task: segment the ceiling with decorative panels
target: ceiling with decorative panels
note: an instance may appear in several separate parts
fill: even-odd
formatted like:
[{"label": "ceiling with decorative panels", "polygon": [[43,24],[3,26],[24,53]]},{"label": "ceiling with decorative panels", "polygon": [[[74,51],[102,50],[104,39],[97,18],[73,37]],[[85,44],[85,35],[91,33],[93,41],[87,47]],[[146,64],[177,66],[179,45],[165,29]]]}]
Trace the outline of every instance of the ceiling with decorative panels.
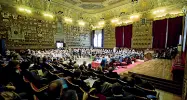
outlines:
[{"label": "ceiling with decorative panels", "polygon": [[[187,1],[187,0],[0,0],[0,4],[1,3],[13,6],[22,5],[24,5],[34,9],[34,11],[40,12],[44,11],[48,11],[54,14],[58,14],[59,11],[63,12],[62,16],[73,18],[75,20],[83,19],[83,20],[88,22],[91,23],[99,21],[102,18],[106,19],[105,20],[117,17],[127,17],[132,14],[137,13],[145,12],[146,11],[148,13],[152,11],[150,10],[160,7],[168,7],[174,9],[180,9],[186,5]],[[136,2],[131,2],[134,1]]]},{"label": "ceiling with decorative panels", "polygon": [[51,0],[52,3],[60,3],[66,6],[72,7],[83,11],[87,13],[96,13],[110,9],[115,8],[113,7],[117,7],[124,4],[132,2],[132,0]]}]

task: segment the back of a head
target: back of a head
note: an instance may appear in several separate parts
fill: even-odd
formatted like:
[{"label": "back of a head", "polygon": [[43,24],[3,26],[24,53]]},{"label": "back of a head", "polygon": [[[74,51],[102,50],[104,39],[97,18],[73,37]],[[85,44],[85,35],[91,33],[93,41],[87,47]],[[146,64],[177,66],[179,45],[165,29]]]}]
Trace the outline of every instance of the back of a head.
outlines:
[{"label": "back of a head", "polygon": [[85,70],[84,69],[83,65],[80,65],[79,69],[81,70]]},{"label": "back of a head", "polygon": [[86,61],[83,61],[83,65],[86,65]]},{"label": "back of a head", "polygon": [[112,86],[112,91],[114,95],[118,95],[122,94],[122,86],[118,83],[114,83]]},{"label": "back of a head", "polygon": [[126,80],[129,86],[133,87],[135,83],[134,80],[135,79],[131,77],[127,77]]},{"label": "back of a head", "polygon": [[113,70],[112,66],[111,68],[110,66],[108,69],[109,72],[112,72]]},{"label": "back of a head", "polygon": [[54,99],[60,97],[61,96],[63,87],[62,86],[62,81],[58,80],[54,80],[56,81],[52,81],[49,85],[48,90],[48,94],[50,99]]},{"label": "back of a head", "polygon": [[43,57],[43,63],[47,61],[47,58],[45,57]]},{"label": "back of a head", "polygon": [[74,64],[74,68],[77,69],[79,68],[79,65],[78,64]]},{"label": "back of a head", "polygon": [[10,69],[13,69],[17,67],[18,64],[19,66],[19,62],[15,60],[9,62],[7,67]]},{"label": "back of a head", "polygon": [[88,69],[91,69],[92,66],[90,65],[92,64],[88,64]]},{"label": "back of a head", "polygon": [[63,96],[63,100],[78,100],[77,94],[76,91],[72,90],[69,90],[65,92]]},{"label": "back of a head", "polygon": [[78,69],[74,71],[74,77],[79,78],[81,75],[81,70]]},{"label": "back of a head", "polygon": [[56,62],[57,60],[58,59],[53,59],[53,62]]},{"label": "back of a head", "polygon": [[134,79],[136,83],[137,84],[141,84],[142,82],[141,78],[137,76],[135,77],[134,78]]},{"label": "back of a head", "polygon": [[23,62],[20,64],[20,68],[23,70],[25,70],[29,68],[30,64],[30,62],[26,61],[28,62]]}]

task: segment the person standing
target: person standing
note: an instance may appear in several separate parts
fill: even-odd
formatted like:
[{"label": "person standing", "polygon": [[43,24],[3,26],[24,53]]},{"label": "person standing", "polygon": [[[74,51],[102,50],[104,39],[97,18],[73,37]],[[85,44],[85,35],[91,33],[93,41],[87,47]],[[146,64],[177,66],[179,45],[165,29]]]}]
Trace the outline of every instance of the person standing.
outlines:
[{"label": "person standing", "polygon": [[103,54],[103,56],[101,62],[102,69],[103,68],[106,66],[107,60]]},{"label": "person standing", "polygon": [[82,52],[80,48],[79,50],[79,56],[81,59],[81,57]]}]

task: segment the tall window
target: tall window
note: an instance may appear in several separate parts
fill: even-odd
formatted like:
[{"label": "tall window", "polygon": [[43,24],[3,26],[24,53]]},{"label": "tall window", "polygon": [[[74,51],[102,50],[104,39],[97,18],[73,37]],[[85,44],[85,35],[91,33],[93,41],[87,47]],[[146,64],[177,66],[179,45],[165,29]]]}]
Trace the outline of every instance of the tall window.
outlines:
[{"label": "tall window", "polygon": [[94,37],[94,47],[102,47],[102,30],[95,30]]}]

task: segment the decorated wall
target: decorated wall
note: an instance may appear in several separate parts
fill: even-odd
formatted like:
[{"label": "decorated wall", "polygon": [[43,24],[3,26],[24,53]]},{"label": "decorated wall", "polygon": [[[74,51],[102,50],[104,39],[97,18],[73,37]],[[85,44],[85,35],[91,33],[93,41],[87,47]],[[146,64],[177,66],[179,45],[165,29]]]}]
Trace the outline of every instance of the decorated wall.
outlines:
[{"label": "decorated wall", "polygon": [[115,36],[114,32],[115,34],[115,26],[111,24],[110,25],[110,21],[108,21],[107,20],[106,25],[104,28],[104,48],[111,48],[115,47],[116,43]]},{"label": "decorated wall", "polygon": [[88,27],[84,26],[86,27],[82,27],[75,24],[71,24],[63,23],[63,31],[65,35],[65,39],[64,40],[66,44],[67,47],[82,48],[89,48],[91,44],[91,33],[90,33],[91,31]]},{"label": "decorated wall", "polygon": [[40,13],[37,11],[31,13],[33,14],[23,13],[25,12],[20,12],[14,7],[10,7],[12,6],[4,7],[7,5],[1,5],[0,14],[0,38],[6,40],[6,48],[9,49],[29,49],[27,48],[34,49],[45,49],[56,48],[55,42],[57,41],[61,41],[65,42],[67,47],[90,47],[90,28],[85,26],[86,27],[82,27],[74,23],[69,24],[65,22],[61,16],[57,18],[57,17],[52,19],[48,18],[46,18]]},{"label": "decorated wall", "polygon": [[134,48],[145,48],[143,49],[148,48],[152,48],[152,40],[153,42],[152,38],[153,40],[152,33],[152,24],[153,20],[149,19],[148,20],[146,14],[143,14],[142,18],[138,21],[134,23],[133,24],[133,29],[132,42],[131,47]]},{"label": "decorated wall", "polygon": [[20,13],[13,9],[15,8],[2,6],[2,8],[0,16],[0,28],[1,26],[0,32],[0,36],[6,40],[6,45],[7,49],[29,49],[27,48],[35,49],[55,48],[54,41],[54,34],[56,34],[56,21],[54,20],[46,20],[36,15],[32,15],[28,16],[27,14]]},{"label": "decorated wall", "polygon": [[[105,48],[110,47],[114,47],[115,45],[115,27],[120,26],[125,26],[131,24],[133,25],[133,32],[131,48],[152,48],[152,43],[153,39],[152,34],[152,24],[154,20],[159,20],[163,19],[172,18],[179,16],[184,16],[183,10],[186,8],[185,5],[184,0],[139,0],[138,2],[134,3],[127,3],[121,6],[105,11],[95,14],[93,14],[93,18],[98,19],[93,25],[96,25],[93,27],[97,29],[99,28],[101,29],[102,27],[105,31],[105,36],[103,37],[106,37],[104,42],[104,46]],[[101,18],[104,18],[105,20],[105,25],[102,26],[98,24],[101,20]],[[138,14],[138,18],[134,20],[133,17],[135,18]],[[112,22],[116,20],[119,20],[114,23]]]}]

